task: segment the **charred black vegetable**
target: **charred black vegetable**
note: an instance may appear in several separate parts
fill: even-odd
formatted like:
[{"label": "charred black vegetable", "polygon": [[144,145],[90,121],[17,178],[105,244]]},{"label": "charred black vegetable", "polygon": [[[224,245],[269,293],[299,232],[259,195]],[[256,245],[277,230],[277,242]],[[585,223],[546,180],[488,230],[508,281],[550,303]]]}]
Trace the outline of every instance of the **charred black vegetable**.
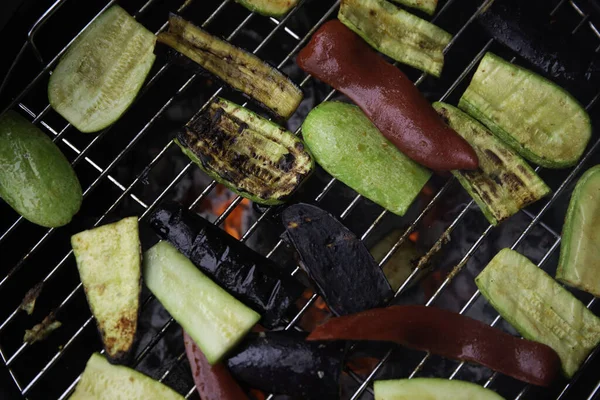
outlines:
[{"label": "charred black vegetable", "polygon": [[151,225],[161,238],[168,241],[187,257],[203,272],[240,301],[262,315],[261,324],[267,328],[271,328],[281,323],[286,312],[294,303],[304,290],[303,286],[287,273],[270,260],[255,252],[203,218],[175,203],[163,203],[151,218]]},{"label": "charred black vegetable", "polygon": [[300,399],[339,399],[339,378],[342,367],[345,346],[339,343],[326,343],[308,342],[304,340],[305,335],[298,332],[265,332],[249,335],[245,341],[237,348],[237,353],[228,360],[227,364],[233,376],[252,387],[272,393],[287,394]]},{"label": "charred black vegetable", "polygon": [[351,314],[380,306],[392,297],[393,292],[384,274],[367,249],[359,239],[333,216],[317,207],[306,204],[296,204],[286,209],[282,214],[283,222],[287,231],[287,236],[295,247],[307,271],[318,286],[321,293],[331,310],[337,315]]}]

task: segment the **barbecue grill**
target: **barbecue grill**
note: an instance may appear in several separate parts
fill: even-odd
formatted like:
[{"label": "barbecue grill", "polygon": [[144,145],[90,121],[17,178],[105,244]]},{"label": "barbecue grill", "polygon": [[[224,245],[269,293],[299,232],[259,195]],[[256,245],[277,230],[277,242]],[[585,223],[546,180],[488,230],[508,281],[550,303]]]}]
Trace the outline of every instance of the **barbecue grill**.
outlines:
[{"label": "barbecue grill", "polygon": [[[157,46],[157,60],[136,102],[119,122],[98,134],[79,133],[49,107],[46,91],[49,76],[61,55],[86,26],[117,0],[73,1],[69,0],[25,1],[4,27],[5,60],[0,60],[0,110],[12,108],[28,118],[50,136],[75,167],[85,193],[82,209],[69,226],[49,230],[27,222],[2,202],[0,206],[0,356],[10,378],[6,382],[29,399],[69,398],[91,353],[102,348],[83,292],[68,239],[73,233],[135,214],[143,221],[163,199],[175,199],[207,217],[303,280],[292,250],[278,237],[284,231],[279,218],[280,207],[258,207],[232,194],[206,176],[173,145],[171,132],[202,112],[218,94],[263,113],[260,107],[175,56],[163,46]],[[417,303],[451,309],[514,333],[477,291],[473,279],[501,247],[510,247],[521,252],[553,275],[557,264],[561,227],[570,194],[581,172],[600,161],[597,151],[600,140],[595,133],[585,155],[575,167],[564,170],[536,170],[554,191],[549,197],[527,208],[496,228],[490,225],[454,177],[433,177],[404,218],[393,215],[318,170],[291,200],[314,203],[336,215],[370,247],[392,231],[398,233],[379,265],[383,266],[402,246],[413,246],[427,275],[415,268],[396,293],[395,303]],[[148,28],[157,33],[165,29],[169,12],[175,12],[277,66],[303,88],[306,98],[286,126],[300,135],[299,126],[312,107],[323,101],[340,97],[333,89],[303,73],[295,64],[295,56],[322,23],[336,17],[340,0],[303,0],[286,16],[278,20],[253,14],[231,0],[125,0],[117,2]],[[599,360],[595,349],[572,380],[560,380],[546,390],[527,385],[487,369],[407,349],[379,345],[369,349],[357,346],[351,351],[342,379],[343,399],[371,399],[374,379],[425,376],[470,380],[493,389],[508,399],[594,399],[600,392]],[[440,80],[401,65],[430,100],[441,100],[456,104],[482,56],[489,50],[519,64],[522,60],[488,36],[473,22],[488,0],[441,0],[432,21],[455,36],[446,49],[446,63]],[[130,365],[179,391],[187,398],[198,398],[184,352],[181,329],[148,291],[144,290],[137,347]],[[565,34],[573,34],[591,51],[600,52],[600,12],[593,0],[561,1],[548,1],[548,7],[539,13],[550,13]],[[284,329],[300,329],[326,313],[318,293],[309,294]],[[22,342],[24,331],[43,320],[51,311],[63,325],[43,342],[29,345]],[[29,316],[18,308],[26,292],[40,282],[44,283],[33,314]],[[580,99],[597,125],[599,92],[594,98]],[[594,312],[600,311],[596,299],[585,293],[573,291]],[[142,223],[141,237],[145,247],[158,240]],[[368,362],[356,362],[357,357],[369,353]]]}]

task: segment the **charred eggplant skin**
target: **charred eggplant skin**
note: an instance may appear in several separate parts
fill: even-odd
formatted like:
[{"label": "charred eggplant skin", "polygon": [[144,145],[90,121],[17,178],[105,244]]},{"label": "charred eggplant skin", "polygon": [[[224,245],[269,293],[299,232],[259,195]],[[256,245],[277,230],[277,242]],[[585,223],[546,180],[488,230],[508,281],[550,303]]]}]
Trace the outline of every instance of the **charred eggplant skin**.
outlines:
[{"label": "charred eggplant skin", "polygon": [[305,289],[300,283],[270,260],[252,250],[203,218],[175,203],[169,202],[162,204],[152,216],[150,223],[158,236],[174,245],[179,251],[187,257],[203,272],[240,301],[262,315],[260,323],[267,328],[272,328],[281,324],[286,313]]},{"label": "charred eggplant skin", "polygon": [[365,245],[349,230],[330,214],[319,208],[308,204],[297,204],[287,208],[282,215],[287,236],[298,252],[306,269],[319,288],[320,292],[335,315],[343,315],[355,313],[380,306],[392,298],[393,292],[382,270],[374,260]]},{"label": "charred eggplant skin", "polygon": [[344,350],[344,345],[337,343],[312,343],[304,340],[305,334],[297,332],[286,331],[284,332],[264,332],[256,334],[250,334],[238,348],[235,354],[228,359],[227,365],[233,376],[253,387],[272,393],[291,395],[295,398],[312,400],[331,399],[339,399],[339,378],[343,364]]}]

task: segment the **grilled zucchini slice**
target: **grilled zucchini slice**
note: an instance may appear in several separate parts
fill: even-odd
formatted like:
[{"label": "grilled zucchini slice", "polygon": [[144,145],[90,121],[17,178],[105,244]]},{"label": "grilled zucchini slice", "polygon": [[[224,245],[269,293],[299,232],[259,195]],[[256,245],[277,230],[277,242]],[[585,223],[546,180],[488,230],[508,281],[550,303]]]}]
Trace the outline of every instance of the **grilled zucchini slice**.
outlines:
[{"label": "grilled zucchini slice", "polygon": [[436,378],[415,378],[411,379],[383,380],[374,381],[375,400],[452,400],[456,399],[469,400],[503,400],[503,397],[491,390],[482,387],[476,384],[469,382],[457,380],[451,380]]},{"label": "grilled zucchini slice", "polygon": [[314,162],[310,153],[306,150],[302,140],[285,129],[232,102],[220,98],[213,102],[204,114],[191,126],[186,127],[178,133],[176,142],[187,156],[214,179],[223,184],[236,193],[258,203],[270,205],[283,203],[312,171]]},{"label": "grilled zucchini slice", "polygon": [[129,217],[117,222],[78,233],[71,238],[72,247],[76,258],[78,270],[91,311],[95,318],[107,355],[114,360],[120,360],[127,356],[132,349],[136,335],[140,305],[139,301],[141,289],[141,248],[139,238],[137,217]]},{"label": "grilled zucchini slice", "polygon": [[407,7],[414,8],[422,11],[429,15],[433,15],[437,6],[438,0],[390,0]]},{"label": "grilled zucchini slice", "polygon": [[238,3],[242,5],[251,11],[266,16],[281,17],[285,15],[294,7],[298,4],[299,0],[234,0]]},{"label": "grilled zucchini slice", "polygon": [[134,100],[153,64],[155,57],[153,53],[156,37],[119,6],[112,6],[93,22],[69,48],[58,64],[49,81],[48,94],[50,105],[69,122],[81,132],[96,132],[112,124],[120,118]]}]

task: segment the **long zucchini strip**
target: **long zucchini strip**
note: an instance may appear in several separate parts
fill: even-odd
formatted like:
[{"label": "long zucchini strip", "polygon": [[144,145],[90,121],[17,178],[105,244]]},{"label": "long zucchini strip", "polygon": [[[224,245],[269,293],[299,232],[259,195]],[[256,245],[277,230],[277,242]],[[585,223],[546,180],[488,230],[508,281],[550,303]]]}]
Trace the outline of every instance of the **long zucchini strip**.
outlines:
[{"label": "long zucchini strip", "polygon": [[430,15],[433,15],[437,6],[438,0],[390,0],[392,1],[410,8],[414,8],[422,11]]}]

